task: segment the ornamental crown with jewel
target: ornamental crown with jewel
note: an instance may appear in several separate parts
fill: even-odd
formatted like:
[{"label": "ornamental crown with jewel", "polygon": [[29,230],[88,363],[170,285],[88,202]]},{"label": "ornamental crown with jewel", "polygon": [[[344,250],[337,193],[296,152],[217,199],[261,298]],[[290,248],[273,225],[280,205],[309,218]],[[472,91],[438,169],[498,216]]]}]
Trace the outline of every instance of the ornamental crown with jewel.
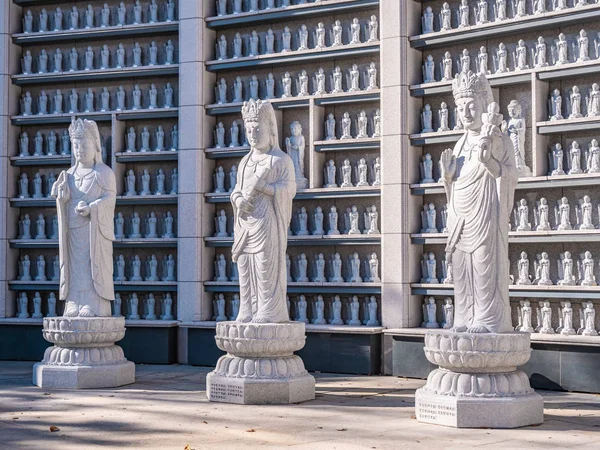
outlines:
[{"label": "ornamental crown with jewel", "polygon": [[70,125],[68,130],[71,139],[76,138],[82,139],[86,137],[95,140],[99,134],[97,125],[94,121],[78,118],[80,119],[73,120]]},{"label": "ornamental crown with jewel", "polygon": [[453,95],[455,100],[466,97],[479,98],[484,97],[487,105],[493,101],[493,97],[490,85],[486,77],[483,73],[475,73],[471,71],[467,72],[461,72],[456,75],[453,81],[452,88]]},{"label": "ornamental crown with jewel", "polygon": [[242,117],[244,122],[253,121],[260,121],[260,119],[266,119],[270,123],[274,113],[273,108],[270,102],[266,101],[250,99],[250,100],[243,103],[242,110]]}]

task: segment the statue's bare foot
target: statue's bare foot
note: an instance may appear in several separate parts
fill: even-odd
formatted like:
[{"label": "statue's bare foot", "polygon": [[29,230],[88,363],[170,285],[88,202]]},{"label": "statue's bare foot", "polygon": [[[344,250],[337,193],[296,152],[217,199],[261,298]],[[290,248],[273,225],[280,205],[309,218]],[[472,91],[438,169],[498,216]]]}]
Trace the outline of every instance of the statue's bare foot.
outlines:
[{"label": "statue's bare foot", "polygon": [[470,333],[489,333],[489,330],[484,326],[479,326],[475,325],[475,326],[468,327],[467,332]]},{"label": "statue's bare foot", "polygon": [[252,318],[251,316],[247,316],[243,317],[239,316],[238,317],[236,320],[237,322],[241,322],[246,323],[251,322]]},{"label": "statue's bare foot", "polygon": [[269,321],[268,319],[260,317],[255,317],[257,318],[252,319],[252,323],[268,323]]},{"label": "statue's bare foot", "polygon": [[453,332],[457,333],[460,332],[465,332],[467,331],[467,327],[465,326],[458,326],[450,328],[450,331]]},{"label": "statue's bare foot", "polygon": [[80,314],[79,313],[77,306],[73,303],[72,302],[68,302],[66,306],[65,310],[63,314],[64,317],[76,317]]},{"label": "statue's bare foot", "polygon": [[79,316],[82,317],[95,317],[96,315],[93,311],[89,306],[85,306],[83,307],[82,307],[79,313]]}]

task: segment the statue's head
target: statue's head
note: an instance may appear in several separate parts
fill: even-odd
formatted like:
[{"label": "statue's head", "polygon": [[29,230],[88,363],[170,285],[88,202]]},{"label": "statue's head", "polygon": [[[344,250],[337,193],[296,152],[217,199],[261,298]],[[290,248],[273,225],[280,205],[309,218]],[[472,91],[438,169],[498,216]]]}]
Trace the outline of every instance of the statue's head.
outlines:
[{"label": "statue's head", "polygon": [[269,101],[255,100],[251,99],[243,104],[242,109],[242,115],[247,139],[252,149],[261,153],[265,153],[269,151],[273,148],[278,148],[278,137],[277,126],[274,109]]},{"label": "statue's head", "polygon": [[513,118],[520,118],[522,113],[522,108],[520,104],[517,100],[513,100],[509,103],[508,108],[508,112],[510,117]]},{"label": "statue's head", "polygon": [[68,129],[74,155],[77,163],[89,164],[93,162],[102,162],[102,153],[101,142],[98,128],[96,122],[85,119],[77,119],[72,122]]},{"label": "statue's head", "polygon": [[525,252],[521,252],[521,258],[523,259],[527,259],[527,253]]},{"label": "statue's head", "polygon": [[488,81],[484,74],[469,71],[457,74],[453,82],[453,94],[459,117],[461,122],[466,130],[480,130],[482,125],[482,115],[486,110],[488,105],[493,102],[493,95]]},{"label": "statue's head", "polygon": [[300,136],[302,132],[302,128],[301,124],[297,121],[293,121],[290,126],[290,128],[292,135],[296,137]]}]

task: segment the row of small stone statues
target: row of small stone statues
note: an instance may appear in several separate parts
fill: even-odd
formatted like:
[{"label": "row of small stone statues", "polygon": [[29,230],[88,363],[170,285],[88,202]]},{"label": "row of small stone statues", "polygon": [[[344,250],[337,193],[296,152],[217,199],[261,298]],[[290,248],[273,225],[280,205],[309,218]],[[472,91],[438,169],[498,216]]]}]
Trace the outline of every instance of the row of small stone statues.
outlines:
[{"label": "row of small stone statues", "polygon": [[[162,262],[162,276],[159,278],[159,262],[155,255],[148,257],[145,263],[145,277],[142,276],[142,262],[139,255],[134,255],[129,262],[130,268],[129,277],[126,277],[125,272],[127,262],[123,255],[119,255],[115,261],[114,281],[149,281],[153,282],[164,281],[176,281],[175,257],[171,254],[165,256]],[[51,258],[51,271],[47,269],[46,259],[43,255],[39,255],[35,261],[35,275],[33,275],[32,268],[32,262],[29,255],[25,254],[21,258],[18,263],[19,273],[18,280],[23,281],[59,281],[59,260],[57,255]]]},{"label": "row of small stone statues", "polygon": [[437,25],[434,25],[435,15],[431,6],[427,6],[424,10],[422,18],[422,33],[426,34],[438,31],[448,31],[454,28],[464,28],[473,25],[482,25],[493,21],[497,22],[509,19],[508,8],[509,4],[512,11],[512,18],[521,18],[531,14],[536,15],[543,14],[550,11],[558,11],[587,5],[593,3],[586,0],[573,0],[572,7],[567,0],[531,0],[531,10],[528,5],[528,0],[491,0],[477,0],[473,8],[470,7],[468,0],[461,0],[456,9],[452,9],[448,2],[444,2],[440,11],[437,16]]},{"label": "row of small stone statues", "polygon": [[[45,90],[41,90],[37,98],[37,114],[41,115],[86,112],[104,112],[146,109],[169,108],[174,107],[173,98],[174,89],[169,81],[163,87],[163,105],[159,107],[158,100],[159,91],[155,83],[151,84],[146,94],[143,93],[139,85],[135,84],[131,94],[131,108],[127,107],[126,102],[128,94],[123,86],[119,86],[114,96],[109,87],[103,87],[97,100],[94,88],[87,88],[82,96],[83,102],[80,109],[79,93],[74,87],[66,99],[61,89],[57,89],[51,101]],[[33,97],[27,90],[20,100],[21,116],[28,116],[33,115]],[[143,96],[148,98],[147,107],[142,105]],[[111,108],[111,98],[114,102]]]},{"label": "row of small stone statues", "polygon": [[[594,230],[598,228],[594,223],[593,217],[594,207],[589,196],[585,194],[572,208],[567,197],[563,197],[556,201],[553,211],[554,227],[550,222],[552,208],[544,197],[540,198],[533,209],[533,226],[530,220],[530,209],[526,199],[519,200],[513,210],[513,221],[511,225],[511,229],[518,232],[533,231],[545,232],[552,230],[564,231],[573,230]],[[424,204],[421,214],[422,224],[421,233],[442,233],[447,232],[447,208],[444,204],[440,209],[439,217],[434,203]],[[596,207],[600,218],[600,203]],[[574,210],[575,221],[572,220]],[[442,224],[439,228],[438,223]]]},{"label": "row of small stone statues", "polygon": [[[373,14],[365,25],[361,25],[359,18],[354,18],[348,29],[348,38],[345,45],[343,38],[343,28],[340,20],[336,20],[329,31],[329,46],[327,42],[327,31],[323,22],[319,22],[315,30],[311,33],[305,24],[301,25],[296,34],[296,39],[295,51],[302,51],[312,49],[322,49],[328,47],[335,47],[358,44],[365,42],[369,43],[378,41],[378,24],[377,17]],[[225,35],[221,35],[216,44],[216,50],[217,60],[233,59],[272,54],[276,52],[276,41],[281,43],[277,47],[281,53],[291,52],[293,36],[289,27],[285,26],[279,34],[269,28],[263,37],[254,29],[249,36],[242,36],[239,32],[235,34],[232,45],[232,52],[228,54],[228,42]],[[312,34],[312,46],[309,42],[309,33]]]},{"label": "row of small stone statues", "polygon": [[33,138],[34,148],[33,156],[30,152],[30,139],[28,133],[25,131],[19,135],[19,157],[38,156],[51,156],[60,155],[67,156],[71,155],[70,140],[68,132],[65,128],[63,132],[51,130],[46,137],[40,130],[36,132]]},{"label": "row of small stone statues", "polygon": [[[570,149],[566,152],[560,143],[553,145],[548,154],[548,176],[559,176],[585,174],[596,174],[600,173],[600,147],[597,139],[592,139],[588,145],[587,149],[582,150],[581,146],[578,141],[572,141]],[[434,174],[434,162],[431,154],[428,153],[423,156],[420,164],[421,176],[420,183],[435,183]]]},{"label": "row of small stone statues", "polygon": [[[357,138],[355,139],[374,138],[380,137],[381,133],[381,118],[380,111],[378,108],[373,114],[371,127],[372,131],[370,136],[368,132],[369,124],[369,117],[365,111],[360,111],[355,120],[352,119],[349,112],[344,112],[343,117],[340,123],[340,130],[339,139],[343,140]],[[215,148],[236,147],[241,145],[248,146],[247,139],[243,130],[243,123],[234,119],[229,130],[229,145],[226,144],[226,130],[224,125],[221,121],[216,125],[214,133],[215,143]],[[333,113],[329,113],[325,122],[325,140],[337,140],[338,138],[336,118]],[[353,121],[356,132],[353,137],[352,131]],[[240,132],[244,142],[240,145]],[[299,126],[301,131],[301,125],[297,122],[293,122]]]},{"label": "row of small stone statues", "polygon": [[[162,219],[162,233],[158,233],[158,227],[159,219],[155,212],[150,212],[145,219],[141,218],[138,212],[134,212],[129,222],[129,232],[126,237],[125,230],[125,219],[122,212],[119,212],[115,218],[115,239],[123,239],[127,237],[131,239],[150,238],[174,238],[174,218],[171,212],[167,211]],[[35,224],[35,236],[31,231],[32,220],[29,214],[24,214],[19,221],[19,239],[27,240],[32,239],[38,240],[51,239],[58,239],[58,220],[56,215],[53,215],[50,220],[50,232],[48,232],[48,222],[46,218],[43,214],[38,214]],[[141,225],[144,221],[146,233],[141,234]]]},{"label": "row of small stone statues", "polygon": [[[370,165],[365,158],[360,158],[353,166],[348,158],[344,160],[339,172],[333,159],[329,160],[325,165],[324,172],[323,187],[328,188],[349,188],[356,187],[377,186],[381,186],[381,165],[380,158],[376,157]],[[214,179],[215,193],[219,193],[232,192],[236,182],[237,176],[237,166],[233,165],[230,170],[228,188],[225,182],[226,175],[223,166],[218,166],[215,170]],[[369,177],[369,167],[371,170],[371,177]],[[302,186],[303,189],[308,186]]]},{"label": "row of small stone statues", "polygon": [[[283,75],[279,84],[280,95],[277,96],[275,90],[277,82],[274,77],[273,73],[269,73],[264,81],[263,99],[286,98],[316,95],[333,94],[345,92],[359,92],[363,90],[369,91],[378,89],[377,80],[377,66],[375,62],[371,62],[366,70],[362,72],[357,64],[353,64],[345,76],[340,67],[336,66],[330,76],[326,75],[325,70],[321,68],[311,77],[305,69],[301,70],[297,75],[297,79],[293,80],[290,72],[286,71]],[[227,80],[223,77],[218,81],[215,90],[216,104],[236,103],[251,99],[256,100],[260,98],[260,83],[256,75],[252,75],[246,83],[240,75],[235,78],[232,88],[228,88]],[[309,84],[312,78],[313,94],[310,93]],[[343,78],[346,78],[346,90],[344,90]],[[330,91],[327,88],[327,78],[329,78]],[[232,96],[228,96],[231,90]],[[292,88],[295,83],[295,90]],[[361,73],[363,79],[361,83]]]},{"label": "row of small stone statues", "polygon": [[[153,134],[155,145],[151,145],[151,134],[147,126],[144,126],[139,134],[141,141],[141,148],[137,146],[138,134],[134,127],[130,127],[125,139],[126,143],[126,147],[125,152],[141,152],[162,151],[167,150],[167,146],[165,146],[165,132],[162,125],[158,125]],[[174,124],[170,133],[171,141],[170,151],[174,151],[178,149],[178,145],[179,135],[178,126]]]},{"label": "row of small stone statues", "polygon": [[[584,117],[593,117],[600,116],[600,87],[597,83],[593,83],[590,89],[588,89],[588,94],[584,97],[579,87],[575,85],[567,94],[568,102],[563,107],[563,100],[560,89],[556,89],[551,93],[548,105],[550,114],[549,119],[552,121],[568,119],[576,119]],[[563,117],[563,112],[567,113]],[[584,99],[585,106],[582,101]]]},{"label": "row of small stone statues", "polygon": [[[240,14],[244,12],[257,12],[261,10],[268,10],[276,8],[283,8],[291,6],[293,3],[299,5],[308,4],[310,0],[298,0],[294,2],[293,0],[246,0],[245,2],[242,0],[216,0],[216,8],[217,16],[224,16],[230,14]],[[313,3],[319,3],[325,0],[313,0]],[[246,3],[246,8],[244,8],[244,3]]]},{"label": "row of small stone statues", "polygon": [[[518,285],[531,285],[550,286],[554,285],[563,286],[598,286],[595,274],[595,261],[590,250],[580,254],[578,259],[573,259],[571,252],[565,251],[559,255],[556,261],[557,271],[556,284],[551,275],[551,266],[552,262],[547,252],[536,255],[534,262],[534,275],[530,275],[530,261],[526,252],[521,252],[519,259],[516,263],[517,273],[516,277],[511,276],[511,283]],[[438,280],[437,273],[437,262],[434,252],[423,254],[421,265],[422,274],[421,283],[430,284],[453,284],[452,264],[443,257],[442,262],[442,275]]]},{"label": "row of small stone statues", "polygon": [[[149,169],[143,169],[143,171],[139,178],[141,183],[141,190],[136,190],[139,183],[133,169],[128,170],[125,179],[123,196],[135,196],[139,195],[143,196],[152,195],[176,195],[178,187],[178,173],[177,168],[172,168],[170,176],[170,191],[167,187],[166,181],[167,179],[164,168],[160,168],[156,170],[155,185],[152,180]],[[151,184],[154,184],[155,188],[153,190]]]},{"label": "row of small stone statues", "polygon": [[[519,40],[515,47],[511,52],[504,43],[500,43],[491,56],[484,45],[480,47],[479,52],[475,58],[476,72],[487,74],[495,73],[497,74],[510,72],[509,57],[511,57],[513,70],[517,71],[532,68],[542,68],[551,65],[560,65],[583,62],[591,59],[589,47],[589,39],[585,30],[581,30],[571,43],[564,33],[560,33],[554,44],[549,46],[551,58],[548,58],[548,46],[544,37],[539,36],[533,48],[528,48],[524,40]],[[471,55],[468,50],[464,49],[458,58],[454,59],[450,52],[446,51],[441,60],[437,74],[434,60],[432,55],[427,56],[423,65],[423,83],[429,83],[440,81],[451,81],[454,77],[454,67],[459,72],[467,72],[472,69]],[[594,42],[594,50],[593,57],[598,59],[600,55],[600,37]],[[493,70],[490,69],[490,58],[493,65]]]},{"label": "row of small stone statues", "polygon": [[[327,216],[328,230],[326,231],[324,225],[325,215],[322,208],[319,206],[315,207],[312,217],[312,231],[309,230],[308,222],[309,216],[305,207],[301,208],[294,217],[290,226],[289,234],[293,234],[297,236],[307,236],[338,235],[342,234],[357,235],[363,234],[374,235],[380,234],[378,227],[378,218],[379,214],[375,205],[366,207],[363,216],[363,231],[360,230],[360,214],[356,205],[346,209],[346,212],[342,214],[344,218],[344,226],[341,231],[338,224],[339,214],[336,206],[332,206]],[[234,234],[227,231],[231,228],[228,224],[228,219],[226,211],[222,210],[216,214],[215,221],[215,237],[227,237]]]},{"label": "row of small stone statues", "polygon": [[[559,326],[555,328],[553,324],[553,316],[552,303],[547,300],[540,300],[536,309],[536,315],[537,327],[533,325],[532,308],[530,300],[520,300],[517,307],[517,324],[514,330],[531,333],[573,335],[598,336],[595,323],[596,312],[592,301],[582,301],[579,307],[579,326],[575,329],[574,310],[570,300],[561,301],[558,311]],[[442,322],[438,321],[438,306],[434,297],[425,297],[423,307],[423,321],[421,326],[427,328],[443,328],[448,329],[453,327],[454,309],[453,300],[449,297],[444,299],[441,308]]]},{"label": "row of small stone statues", "polygon": [[[357,296],[352,296],[346,301],[342,301],[339,295],[334,296],[326,302],[323,295],[317,295],[313,301],[309,303],[304,295],[299,295],[293,302],[288,295],[286,299],[289,317],[291,321],[303,322],[307,324],[324,325],[329,324],[333,325],[368,326],[381,326],[378,317],[378,304],[375,296],[366,297],[362,304]],[[238,293],[234,295],[227,301],[224,294],[216,294],[213,302],[214,320],[218,322],[236,319],[239,313],[240,301]],[[310,318],[308,313],[309,307],[311,311]]]},{"label": "row of small stone statues", "polygon": [[36,21],[31,10],[27,10],[23,17],[23,27],[24,33],[41,32],[101,28],[132,24],[155,23],[161,21],[161,15],[164,21],[170,22],[175,20],[175,4],[173,0],[168,0],[159,6],[156,0],[150,0],[148,7],[144,8],[139,0],[135,0],[129,12],[125,3],[121,2],[115,9],[111,9],[106,2],[98,12],[90,3],[81,13],[75,5],[67,14],[59,6],[55,10],[50,21],[49,12],[44,8],[41,9]]},{"label": "row of small stone statues", "polygon": [[21,62],[23,75],[35,73],[42,74],[51,72],[58,73],[65,71],[73,72],[81,70],[86,71],[97,69],[109,69],[113,67],[119,69],[127,67],[155,66],[161,64],[167,65],[174,64],[174,53],[175,49],[173,41],[169,39],[164,45],[164,61],[159,64],[159,48],[154,40],[145,51],[147,55],[146,63],[143,62],[143,49],[137,41],[133,46],[131,52],[131,64],[127,66],[126,61],[127,52],[124,45],[120,42],[114,53],[115,60],[111,65],[111,51],[105,43],[100,50],[100,60],[98,64],[93,47],[89,45],[84,53],[84,67],[80,69],[79,61],[80,57],[77,50],[74,46],[67,55],[69,63],[66,68],[63,64],[63,59],[65,55],[61,49],[57,47],[52,58],[54,64],[50,67],[50,56],[44,48],[36,58],[36,68],[33,67],[34,58],[30,50],[26,50]]},{"label": "row of small stone statues", "polygon": [[[154,320],[174,320],[173,311],[173,300],[170,293],[166,293],[160,301],[160,313],[156,315],[156,299],[154,293],[149,293],[145,301],[142,300],[144,313],[140,316],[139,311],[139,300],[136,293],[132,293],[127,301],[126,312],[126,319],[139,320],[139,319]],[[35,292],[34,296],[31,303],[33,310],[29,309],[30,302],[26,292],[21,292],[17,300],[17,313],[16,317],[21,319],[32,318],[57,317],[56,304],[56,295],[52,292],[48,294],[46,305],[46,313],[42,314],[42,306],[43,300],[39,292]],[[115,299],[112,303],[113,317],[122,317],[122,299],[120,293],[115,293]]]},{"label": "row of small stone statues", "polygon": [[[309,260],[306,254],[302,253],[295,258],[294,276],[292,276],[292,261],[288,253],[286,256],[287,282],[314,282],[323,283],[327,282],[338,283],[348,282],[352,283],[373,282],[380,282],[379,271],[379,261],[376,253],[369,254],[363,259],[356,253],[349,255],[347,259],[346,264],[349,268],[344,279],[343,267],[344,262],[340,254],[336,252],[327,261],[322,253],[316,255],[311,263],[312,267],[311,272],[313,276],[309,279]],[[224,254],[218,254],[215,260],[215,281],[221,282],[234,281],[239,281],[239,275],[237,264],[232,261],[228,270],[228,263]],[[329,277],[326,276],[326,266],[329,266]]]},{"label": "row of small stone statues", "polygon": [[[176,281],[175,257],[171,254],[165,255],[161,264],[154,253],[145,260],[143,263],[140,256],[136,254],[129,258],[129,261],[126,260],[124,255],[120,254],[115,259],[114,281],[122,282],[123,281],[143,281],[156,282],[161,281],[169,282]],[[160,265],[162,265],[162,273],[159,277]],[[142,276],[142,265],[144,269],[145,276]],[[126,266],[130,266],[127,276]]]}]

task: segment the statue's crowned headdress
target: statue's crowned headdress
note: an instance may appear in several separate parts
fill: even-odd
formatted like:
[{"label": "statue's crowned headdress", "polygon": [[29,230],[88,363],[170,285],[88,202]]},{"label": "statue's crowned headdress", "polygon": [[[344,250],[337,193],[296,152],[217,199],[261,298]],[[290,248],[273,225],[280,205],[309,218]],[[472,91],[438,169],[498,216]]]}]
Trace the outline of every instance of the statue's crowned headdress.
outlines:
[{"label": "statue's crowned headdress", "polygon": [[90,139],[95,145],[97,154],[96,159],[101,158],[102,149],[100,136],[97,124],[94,120],[80,119],[73,120],[68,130],[71,141],[74,139]]},{"label": "statue's crowned headdress", "polygon": [[453,81],[452,88],[453,95],[455,100],[466,97],[473,98],[484,98],[486,102],[486,105],[494,101],[490,85],[486,77],[483,73],[475,73],[471,71],[467,72],[461,72],[457,74]]},{"label": "statue's crowned headdress", "polygon": [[241,110],[244,123],[251,122],[259,122],[266,123],[272,138],[271,139],[271,145],[278,148],[278,140],[277,123],[274,109],[271,103],[268,101],[250,99],[249,101],[244,102]]}]

